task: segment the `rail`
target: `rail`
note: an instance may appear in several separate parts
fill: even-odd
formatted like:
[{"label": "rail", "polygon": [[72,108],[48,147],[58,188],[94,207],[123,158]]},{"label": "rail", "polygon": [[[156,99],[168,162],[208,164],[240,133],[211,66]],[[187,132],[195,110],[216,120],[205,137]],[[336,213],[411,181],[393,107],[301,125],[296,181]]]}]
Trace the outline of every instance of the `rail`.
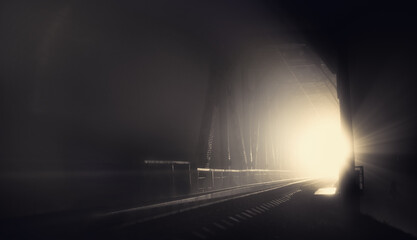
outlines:
[{"label": "rail", "polygon": [[197,183],[199,191],[208,191],[230,187],[237,186],[241,186],[249,184],[267,182],[285,179],[294,177],[292,171],[288,170],[279,170],[257,169],[245,169],[241,170],[231,169],[219,169],[201,168],[197,168],[197,172],[198,178]]}]

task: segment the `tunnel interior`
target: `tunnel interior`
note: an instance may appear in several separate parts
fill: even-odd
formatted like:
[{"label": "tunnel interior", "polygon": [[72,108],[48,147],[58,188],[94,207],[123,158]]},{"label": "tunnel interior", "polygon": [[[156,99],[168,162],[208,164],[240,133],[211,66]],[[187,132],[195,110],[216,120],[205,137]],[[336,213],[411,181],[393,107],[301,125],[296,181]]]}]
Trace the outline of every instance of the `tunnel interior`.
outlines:
[{"label": "tunnel interior", "polygon": [[[268,19],[271,14],[260,6],[249,2],[245,8],[228,11],[233,4],[209,4],[205,7],[195,4],[190,11],[175,3],[158,2],[148,5],[144,3],[115,5],[97,4],[93,1],[86,4],[62,3],[18,6],[12,3],[5,4],[16,16],[14,23],[5,28],[7,39],[17,47],[7,49],[4,64],[11,68],[4,81],[6,102],[4,111],[9,128],[4,129],[10,138],[3,142],[3,173],[5,194],[18,201],[17,205],[11,202],[5,204],[5,215],[18,216],[60,211],[129,205],[141,202],[156,201],[178,195],[264,181],[307,176],[306,171],[314,168],[313,175],[330,166],[335,174],[332,159],[320,164],[319,155],[314,163],[308,155],[323,147],[307,148],[316,140],[318,131],[333,132],[338,126],[339,113],[335,74],[331,72],[317,54],[303,42],[286,40],[290,35],[277,32],[278,24]],[[312,129],[310,136],[302,136],[308,127]],[[32,33],[31,38],[20,37]],[[240,174],[249,174],[249,180]],[[255,7],[248,13],[247,7]],[[218,27],[219,22],[226,26]]]},{"label": "tunnel interior", "polygon": [[415,17],[407,5],[352,1],[310,3],[306,1],[215,1],[211,2],[177,1],[100,2],[91,0],[83,2],[59,1],[22,2],[4,1],[1,5],[1,79],[0,160],[1,221],[51,214],[116,209],[156,203],[188,196],[241,186],[291,179],[330,177],[346,179],[357,164],[364,167],[366,186],[360,199],[360,211],[384,222],[416,235],[415,154],[415,77],[416,35],[414,29]]}]

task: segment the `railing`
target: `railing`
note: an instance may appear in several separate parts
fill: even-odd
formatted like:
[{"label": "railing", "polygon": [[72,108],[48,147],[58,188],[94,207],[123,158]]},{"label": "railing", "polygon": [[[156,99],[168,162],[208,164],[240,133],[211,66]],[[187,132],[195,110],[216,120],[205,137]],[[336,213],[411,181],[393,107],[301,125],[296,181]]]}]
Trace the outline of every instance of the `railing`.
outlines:
[{"label": "railing", "polygon": [[197,168],[197,172],[198,178],[197,183],[199,191],[207,191],[225,188],[229,187],[240,186],[256,183],[267,182],[289,178],[293,177],[293,172],[288,170],[278,170],[256,169],[237,170],[229,169],[217,169],[201,168]]},{"label": "railing", "polygon": [[260,183],[292,178],[295,177],[293,171],[285,170],[250,169],[243,170],[227,169],[217,169],[203,168],[191,169],[190,162],[184,161],[171,161],[149,160],[145,160],[144,179],[146,185],[150,196],[175,196],[199,192],[203,192],[217,190],[232,187],[242,186],[250,184]]},{"label": "railing", "polygon": [[[186,161],[171,161],[149,160],[145,160],[146,171],[148,174],[147,179],[151,179],[148,184],[152,184],[155,188],[163,189],[167,192],[168,191],[171,196],[186,194],[190,193],[192,184],[191,171],[190,163]],[[163,193],[164,191],[159,191]]]}]

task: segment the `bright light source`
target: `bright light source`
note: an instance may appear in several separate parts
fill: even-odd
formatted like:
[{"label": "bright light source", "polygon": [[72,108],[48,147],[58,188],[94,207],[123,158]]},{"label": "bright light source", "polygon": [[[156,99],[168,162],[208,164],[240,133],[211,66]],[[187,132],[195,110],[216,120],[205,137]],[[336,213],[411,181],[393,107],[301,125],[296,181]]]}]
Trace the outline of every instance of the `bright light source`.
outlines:
[{"label": "bright light source", "polygon": [[345,160],[349,151],[349,145],[341,131],[340,124],[338,120],[326,121],[311,124],[302,131],[300,133],[297,140],[297,152],[299,167],[303,174],[314,177],[338,177],[340,168]]},{"label": "bright light source", "polygon": [[333,195],[335,194],[337,189],[334,187],[328,187],[326,188],[321,188],[317,190],[314,194],[317,195]]}]

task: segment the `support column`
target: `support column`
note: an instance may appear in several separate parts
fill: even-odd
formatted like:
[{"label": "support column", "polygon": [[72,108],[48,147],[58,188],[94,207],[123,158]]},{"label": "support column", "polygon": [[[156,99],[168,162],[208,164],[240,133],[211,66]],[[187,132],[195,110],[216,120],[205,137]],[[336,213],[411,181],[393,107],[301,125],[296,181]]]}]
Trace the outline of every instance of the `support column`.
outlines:
[{"label": "support column", "polygon": [[337,85],[338,95],[340,107],[340,115],[342,128],[348,140],[350,146],[350,150],[344,166],[342,168],[339,178],[339,186],[342,196],[346,199],[351,199],[356,198],[355,173],[354,146],[352,119],[351,108],[350,85],[349,73],[348,64],[348,56],[347,52],[346,45],[344,45],[342,50],[339,51],[339,58],[337,76]]}]

